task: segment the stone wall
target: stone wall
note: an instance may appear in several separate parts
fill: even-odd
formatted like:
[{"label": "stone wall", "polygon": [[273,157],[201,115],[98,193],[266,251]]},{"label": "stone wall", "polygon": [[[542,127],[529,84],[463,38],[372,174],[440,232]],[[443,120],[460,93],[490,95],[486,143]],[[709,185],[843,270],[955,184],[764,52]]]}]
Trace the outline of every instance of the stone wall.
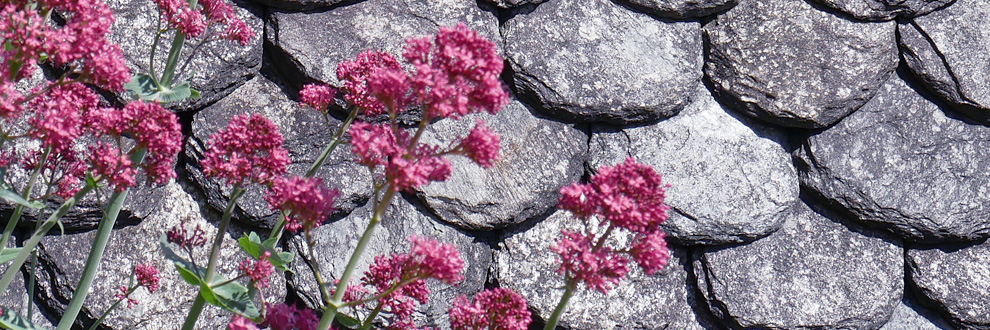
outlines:
[{"label": "stone wall", "polygon": [[[240,14],[259,34],[247,48],[216,43],[206,47],[189,78],[205,97],[173,106],[183,119],[187,139],[178,180],[163,187],[137,189],[124,209],[127,219],[111,240],[101,272],[79,321],[88,326],[107,306],[135,263],[150,261],[165,271],[160,292],[136,294],[141,305],[113,313],[104,329],[177,329],[194,296],[158,250],[156,238],[178,222],[194,222],[212,231],[230,192],[201,174],[198,162],[208,137],[236,114],[261,112],[280,126],[293,160],[289,172],[302,174],[346,115],[339,109],[328,119],[298,106],[297,89],[309,82],[336,84],[336,64],[372,47],[400,54],[404,39],[432,34],[440,27],[462,22],[496,42],[508,64],[502,77],[514,100],[496,116],[483,116],[502,141],[502,160],[489,170],[455,160],[452,178],[398,197],[372,242],[370,255],[405,250],[410,233],[457,244],[466,261],[465,282],[456,287],[434,286],[437,292],[417,318],[445,329],[445,313],[453,297],[496,285],[515,289],[528,298],[538,324],[548,316],[561,293],[555,255],[547,248],[574,219],[555,209],[559,188],[630,156],[657,169],[670,184],[668,202],[674,212],[666,225],[674,255],[666,270],[649,277],[636,270],[610,293],[580,292],[561,321],[566,329],[990,329],[990,188],[990,127],[990,6],[983,0],[258,0],[237,3]],[[269,302],[296,301],[312,306],[320,297],[305,259],[317,260],[330,279],[339,274],[368,217],[370,177],[343,146],[318,174],[344,194],[332,222],[316,230],[318,249],[310,256],[298,237],[286,240],[284,248],[307,258],[296,258],[295,273],[279,274],[265,297]],[[39,255],[39,270],[34,295],[29,298],[25,281],[0,297],[0,305],[35,309],[38,324],[51,324],[65,304],[80,273],[98,212],[77,213],[65,221],[71,232],[44,238]],[[118,19],[115,33],[134,69],[144,70],[150,42],[133,36],[154,27],[154,6],[150,0],[112,0]],[[266,231],[276,219],[255,186],[239,202],[221,270],[231,273],[238,263],[234,239],[247,230]],[[441,142],[469,130],[468,122],[439,121],[424,138]],[[199,323],[202,329],[221,329],[230,316],[208,307]]]}]

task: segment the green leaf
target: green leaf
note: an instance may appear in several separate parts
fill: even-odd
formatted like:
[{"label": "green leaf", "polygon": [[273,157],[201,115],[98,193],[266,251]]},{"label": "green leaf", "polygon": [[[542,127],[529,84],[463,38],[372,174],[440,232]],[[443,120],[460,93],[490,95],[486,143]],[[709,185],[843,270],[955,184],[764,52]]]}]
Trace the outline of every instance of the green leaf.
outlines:
[{"label": "green leaf", "polygon": [[18,330],[40,330],[44,328],[36,326],[27,319],[22,317],[15,313],[13,308],[4,307],[0,307],[1,312],[0,315],[0,327],[7,329]]},{"label": "green leaf", "polygon": [[23,248],[19,247],[8,247],[3,250],[0,254],[0,264],[6,263],[9,261],[13,260],[16,256],[21,250]]},{"label": "green leaf", "polygon": [[239,245],[243,251],[250,255],[256,260],[266,251],[270,253],[268,260],[275,268],[284,271],[295,272],[287,266],[293,259],[293,254],[286,252],[279,252],[274,247],[276,240],[270,239],[262,242],[256,232],[251,232],[246,234],[238,240]]},{"label": "green leaf", "polygon": [[[253,301],[257,293],[256,289],[246,287],[236,282],[231,282],[220,286],[212,288],[204,283],[200,288],[200,293],[206,301],[214,305],[243,316],[253,319],[260,317],[260,311]],[[216,279],[219,284],[228,281],[221,276]]]},{"label": "green leaf", "polygon": [[351,329],[355,329],[360,327],[361,323],[358,319],[342,313],[338,313],[336,319],[345,327]]},{"label": "green leaf", "polygon": [[34,209],[40,209],[44,208],[44,204],[40,202],[34,201],[29,201],[25,199],[19,195],[7,189],[0,189],[0,198],[19,205]]},{"label": "green leaf", "polygon": [[191,94],[189,98],[193,99],[197,99],[201,98],[201,94],[198,90],[192,89],[190,87],[190,90]]},{"label": "green leaf", "polygon": [[176,253],[172,249],[167,239],[167,234],[163,234],[160,238],[160,244],[165,255],[165,257],[173,262],[180,275],[186,282],[195,286],[200,286],[203,282],[201,279],[205,277],[205,269],[196,266],[191,262],[183,258]]},{"label": "green leaf", "polygon": [[[136,98],[147,101],[157,101],[161,103],[167,103],[179,101],[192,97],[194,94],[188,82],[183,82],[170,87],[158,85],[151,76],[144,74],[139,74],[132,77],[130,82],[124,85],[124,88],[132,94]],[[194,93],[198,97],[199,93]]]}]

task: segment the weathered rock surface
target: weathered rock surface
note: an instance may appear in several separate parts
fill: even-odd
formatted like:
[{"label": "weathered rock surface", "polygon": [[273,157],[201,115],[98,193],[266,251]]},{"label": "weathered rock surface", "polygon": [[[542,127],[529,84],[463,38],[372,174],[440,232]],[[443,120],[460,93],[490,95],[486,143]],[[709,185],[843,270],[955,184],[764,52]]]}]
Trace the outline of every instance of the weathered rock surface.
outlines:
[{"label": "weathered rock surface", "polygon": [[[232,117],[242,114],[259,113],[272,120],[279,128],[292,161],[288,169],[289,175],[304,175],[330,141],[343,122],[332,117],[325,117],[317,111],[303,107],[289,99],[277,84],[263,77],[256,77],[227,97],[196,114],[192,126],[192,135],[185,151],[189,161],[186,167],[192,180],[202,188],[211,207],[222,212],[228,203],[231,188],[216,180],[204,176],[198,162],[208,148],[210,135],[226,127]],[[366,167],[357,163],[347,144],[341,144],[316,174],[329,186],[340,190],[341,194],[336,204],[337,213],[346,213],[365,202],[370,196],[371,177]],[[251,185],[237,203],[234,215],[236,219],[258,226],[271,228],[277,219],[277,213],[269,208],[269,203],[263,199],[268,189],[260,185]]]},{"label": "weathered rock surface", "polygon": [[703,28],[710,48],[704,71],[713,84],[718,95],[731,106],[763,120],[783,126],[808,128],[830,126],[868,101],[896,67],[898,60],[895,39],[895,22],[872,23],[851,21],[817,9],[804,0],[744,0],[727,12],[718,16]]},{"label": "weathered rock surface", "polygon": [[476,0],[366,0],[321,12],[287,12],[273,11],[268,15],[267,34],[268,41],[275,46],[276,51],[273,55],[280,70],[289,74],[296,74],[334,85],[340,85],[335,75],[338,62],[352,60],[361,52],[372,49],[385,51],[401,59],[405,39],[413,37],[425,37],[436,33],[439,27],[454,26],[460,21],[496,43],[499,37],[497,20],[494,14],[480,8]]},{"label": "weathered rock surface", "polygon": [[[453,286],[432,280],[427,281],[430,292],[429,304],[419,307],[415,318],[418,325],[438,326],[448,329],[447,313],[456,297],[463,295],[470,296],[484,288],[492,258],[491,248],[485,242],[442,223],[428,215],[425,210],[411,204],[402,197],[397,195],[387,210],[381,222],[377,227],[366,250],[360,259],[351,283],[358,284],[363,273],[368,269],[375,256],[410,252],[408,238],[412,235],[434,239],[440,242],[457,246],[464,264],[463,280],[459,285]],[[371,217],[371,205],[365,205],[341,220],[326,224],[313,230],[314,254],[310,255],[303,236],[296,236],[289,241],[289,248],[298,256],[293,263],[295,274],[290,280],[290,285],[308,306],[313,306],[320,301],[320,293],[313,275],[314,268],[305,260],[313,260],[319,265],[323,279],[332,286],[335,279],[340,277]]]},{"label": "weathered rock surface", "polygon": [[[611,329],[619,327],[641,329],[716,329],[714,320],[707,314],[696,315],[693,306],[701,306],[689,277],[688,271],[685,267],[687,255],[685,248],[673,247],[672,256],[666,268],[648,277],[634,263],[630,263],[628,276],[605,295],[597,291],[589,291],[583,283],[571,299],[558,325],[568,329]],[[526,297],[537,318],[548,320],[563,292],[564,281],[562,276],[556,273],[559,266],[559,255],[549,250],[561,236],[562,228],[580,232],[581,222],[565,211],[557,211],[545,219],[528,223],[505,236],[495,253],[495,266],[494,275],[500,286],[511,289]]]},{"label": "weathered rock surface", "polygon": [[572,121],[587,122],[606,122],[618,124],[647,121],[674,115],[689,103],[693,92],[700,82],[702,57],[701,37],[698,22],[663,22],[644,14],[631,11],[608,0],[556,0],[542,4],[530,12],[517,15],[505,23],[502,30],[505,38],[506,56],[514,71],[515,84],[525,96],[539,101],[548,115]]},{"label": "weathered rock surface", "polygon": [[854,215],[860,220],[879,225],[909,240],[930,242],[960,240],[976,240],[990,236],[990,224],[985,220],[990,213],[990,190],[990,175],[986,171],[990,161],[981,155],[990,145],[990,128],[965,122],[949,109],[942,108],[914,90],[900,77],[895,76],[883,87],[878,95],[858,111],[835,126],[812,136],[794,154],[802,183],[818,195]]},{"label": "weathered rock surface", "polygon": [[588,136],[574,126],[534,116],[527,107],[517,101],[513,101],[496,115],[473,115],[457,121],[445,120],[434,123],[423,137],[424,142],[441,146],[455,145],[458,138],[467,136],[476,123],[476,119],[482,119],[500,138],[501,147],[499,160],[490,168],[485,169],[465,157],[454,156],[449,158],[454,169],[448,181],[432,183],[421,188],[418,194],[430,208],[444,220],[464,229],[490,229],[518,223],[546,212],[556,206],[560,187],[579,181],[587,158]]},{"label": "weathered rock surface", "polygon": [[695,100],[679,115],[651,125],[627,128],[619,130],[602,126],[594,127],[590,147],[592,168],[616,164],[629,157],[652,166],[671,186],[667,191],[666,203],[673,208],[665,227],[671,238],[685,244],[718,244],[748,241],[766,235],[780,227],[783,221],[781,214],[798,200],[798,181],[796,172],[784,147],[786,140],[784,133],[721,106],[702,85],[696,89]]},{"label": "weathered rock surface", "polygon": [[935,246],[919,246],[908,249],[906,259],[907,264],[908,284],[916,290],[920,296],[942,314],[959,329],[990,329],[990,243],[983,242],[978,244],[960,247],[951,245]]},{"label": "weathered rock surface", "polygon": [[957,0],[813,0],[815,1],[850,15],[860,20],[875,21],[891,20],[898,17],[910,18],[927,14],[951,3]]},{"label": "weathered rock surface", "polygon": [[[114,296],[122,285],[127,285],[134,266],[150,261],[160,272],[160,288],[153,294],[141,288],[130,296],[140,302],[131,309],[118,307],[103,323],[105,329],[161,329],[164,324],[177,325],[182,323],[197,293],[194,287],[184,282],[170,261],[165,258],[158,243],[159,238],[169,229],[181,223],[201,224],[211,242],[216,233],[215,222],[207,222],[201,214],[195,200],[175,182],[166,185],[165,202],[140,224],[115,230],[107,246],[102,263],[85,304],[76,322],[87,328],[115,301]],[[59,236],[55,235],[44,238],[39,246],[39,264],[42,271],[36,275],[39,287],[38,295],[41,302],[61,314],[69,300],[85,265],[85,261],[90,250],[95,231]],[[242,235],[235,229],[228,232],[223,244],[218,265],[219,273],[230,279],[237,271],[237,265],[248,256],[240,251],[235,240]],[[225,327],[231,316],[229,312],[208,305],[197,323],[197,329],[219,329]],[[271,286],[263,291],[267,302],[278,303],[285,300],[284,276],[277,272],[271,277]],[[205,264],[210,250],[207,246],[195,250],[199,265]]]},{"label": "weathered rock surface", "polygon": [[[19,270],[13,270],[19,273],[15,275],[14,279],[6,290],[0,294],[0,309],[6,310],[7,308],[12,309],[14,313],[26,319],[30,308],[31,310],[31,316],[29,319],[32,324],[47,329],[55,329],[58,319],[50,314],[42,306],[37,303],[36,299],[28,294],[28,284],[24,281],[26,272],[30,267],[30,261],[28,261],[25,267]],[[0,276],[4,275],[10,267],[10,262],[0,264]],[[17,237],[12,237],[6,247],[15,247],[14,241]]]},{"label": "weathered rock surface", "polygon": [[730,8],[736,4],[738,0],[620,0],[621,3],[627,4],[636,9],[661,17],[680,19],[700,17],[707,16]]},{"label": "weathered rock surface", "polygon": [[534,5],[542,3],[548,0],[483,0],[481,1],[493,4],[501,8],[511,8],[516,7],[533,4]]},{"label": "weathered rock surface", "polygon": [[265,6],[281,9],[301,11],[302,10],[311,10],[331,7],[331,6],[346,2],[347,0],[248,0]]},{"label": "weathered rock surface", "polygon": [[910,69],[918,76],[924,86],[942,98],[950,102],[967,115],[985,123],[990,123],[990,50],[985,45],[990,44],[990,36],[985,31],[990,28],[990,10],[982,0],[959,0],[944,9],[906,22],[899,26],[900,42],[905,61]]},{"label": "weathered rock surface", "polygon": [[855,232],[799,202],[787,215],[787,219],[780,230],[762,239],[740,246],[707,248],[695,256],[694,266],[698,279],[698,286],[714,314],[734,328],[757,329],[875,329],[882,325],[900,302],[903,291],[903,250],[899,242],[880,232]]},{"label": "weathered rock surface", "polygon": [[[195,55],[186,72],[178,72],[201,39],[187,40],[181,55],[175,78],[176,82],[189,81],[192,88],[201,92],[202,98],[168,105],[170,109],[181,111],[198,110],[224,97],[257,73],[260,68],[262,59],[263,32],[262,7],[237,1],[233,7],[237,15],[255,32],[256,36],[248,46],[241,46],[235,42],[221,40],[205,44]],[[113,11],[116,19],[109,40],[119,45],[133,74],[145,73],[149,72],[149,61],[158,17],[155,3],[151,1],[138,1],[112,0],[107,3]],[[172,34],[164,34],[158,46],[155,67],[160,72],[164,68],[172,38]]]},{"label": "weathered rock surface", "polygon": [[920,330],[950,330],[954,329],[951,325],[940,316],[933,311],[922,306],[906,295],[895,309],[889,320],[879,330],[901,330],[905,329]]}]

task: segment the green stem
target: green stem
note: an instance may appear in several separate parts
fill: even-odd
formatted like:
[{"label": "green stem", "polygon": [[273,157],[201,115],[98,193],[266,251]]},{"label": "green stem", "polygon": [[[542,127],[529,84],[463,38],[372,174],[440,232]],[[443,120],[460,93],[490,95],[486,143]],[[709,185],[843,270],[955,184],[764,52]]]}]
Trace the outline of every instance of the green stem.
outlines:
[{"label": "green stem", "polygon": [[359,330],[369,330],[372,325],[375,318],[380,312],[382,308],[382,304],[383,303],[379,302],[369,315],[366,318],[363,322]]},{"label": "green stem", "polygon": [[339,308],[342,304],[342,300],[354,271],[360,258],[370,241],[376,227],[395,194],[395,190],[389,185],[381,201],[375,209],[370,222],[361,237],[356,248],[349,261],[337,285],[336,290],[320,321],[317,329],[322,330],[329,330],[335,318]]},{"label": "green stem", "polygon": [[323,279],[321,273],[321,269],[318,262],[311,259],[315,256],[314,251],[314,243],[309,232],[306,233],[307,238],[306,240],[310,259],[310,263],[314,268],[313,273],[321,294],[321,298],[324,305],[330,301],[330,295],[326,283]]},{"label": "green stem", "polygon": [[[2,237],[0,240],[0,254],[4,250],[22,214],[24,209],[23,205],[18,204],[15,208],[4,230]],[[26,201],[30,196],[30,194],[42,169],[50,154],[51,148],[46,148],[43,153],[37,166],[33,171],[25,188],[21,195]]]},{"label": "green stem", "polygon": [[[177,31],[173,39],[163,74],[160,80],[162,86],[171,88],[170,87],[175,74],[175,71],[181,51],[186,39],[186,34]],[[189,0],[188,2],[191,8],[195,9],[199,0]]]},{"label": "green stem", "polygon": [[132,293],[136,290],[138,286],[136,285],[130,288],[129,288],[127,292],[125,293],[124,298],[119,299],[106,310],[102,314],[98,319],[88,330],[96,330],[98,326],[102,323],[112,310],[113,310],[125,299]]},{"label": "green stem", "polygon": [[78,192],[72,197],[68,199],[50,216],[45,221],[39,230],[36,231],[27,242],[25,242],[21,250],[9,266],[7,271],[0,280],[0,292],[5,292],[18,272],[16,270],[23,266],[33,250],[35,249],[45,235],[58,221],[62,217],[83,197],[97,187],[92,183],[88,183]]},{"label": "green stem", "polygon": [[559,302],[545,326],[543,330],[555,330],[560,318],[567,306],[568,302],[575,292],[577,287],[577,282],[573,280],[568,280],[565,291]]},{"label": "green stem", "polygon": [[[236,205],[237,200],[244,194],[245,190],[238,185],[233,188],[230,199],[221,219],[211,250],[204,281],[207,285],[212,285],[218,258],[223,239],[230,221],[231,216]],[[197,294],[197,298],[189,312],[182,328],[184,330],[192,330],[202,310],[205,305],[205,301],[201,294]]]},{"label": "green stem", "polygon": [[[324,165],[329,156],[342,142],[342,137],[356,118],[358,111],[357,107],[351,107],[351,111],[343,124],[332,138],[330,142],[306,172],[305,177],[313,177],[319,169]],[[280,213],[277,222],[270,234],[270,238],[277,238],[279,241],[284,231],[284,226],[286,221],[284,213]]]},{"label": "green stem", "polygon": [[[74,323],[90,290],[93,281],[99,271],[101,261],[119,213],[130,190],[126,189],[122,191],[115,191],[111,196],[99,225],[81,277],[70,301],[56,329],[61,330],[69,330]],[[141,164],[147,152],[147,148],[137,148],[130,157],[133,164]]]},{"label": "green stem", "polygon": [[158,88],[162,87],[155,71],[155,59],[158,47],[162,34],[161,24],[162,18],[161,8],[159,8],[159,13],[157,22],[155,38],[150,52],[149,67],[149,75]]}]

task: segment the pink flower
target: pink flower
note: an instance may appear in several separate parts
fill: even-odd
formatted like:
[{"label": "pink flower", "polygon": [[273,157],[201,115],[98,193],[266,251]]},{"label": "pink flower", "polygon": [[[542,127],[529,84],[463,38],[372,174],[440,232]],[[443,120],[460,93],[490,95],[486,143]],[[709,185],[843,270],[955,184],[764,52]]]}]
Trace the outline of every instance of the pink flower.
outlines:
[{"label": "pink flower", "polygon": [[249,277],[251,283],[254,283],[256,288],[261,289],[269,286],[269,278],[274,272],[274,268],[271,263],[267,259],[271,257],[271,252],[265,251],[259,258],[258,260],[254,262],[250,259],[245,260],[240,263],[239,268],[241,272]]},{"label": "pink flower", "polygon": [[163,184],[176,176],[173,166],[177,155],[182,146],[182,138],[181,127],[175,114],[163,108],[156,102],[133,101],[129,103],[121,110],[110,108],[103,108],[88,112],[89,125],[97,135],[109,135],[118,137],[125,134],[133,137],[139,147],[147,148],[148,153],[143,163],[145,170],[150,181],[159,184]]},{"label": "pink flower", "polygon": [[352,151],[360,157],[358,159],[360,163],[370,167],[386,164],[391,157],[400,156],[402,153],[402,149],[398,144],[397,138],[391,129],[387,124],[374,124],[358,121],[351,124],[349,130],[352,140]]},{"label": "pink flower", "polygon": [[496,289],[485,290],[477,294],[471,302],[462,296],[455,299],[449,313],[451,328],[457,330],[491,329],[496,330],[523,330],[528,329],[531,319],[531,314],[527,307],[527,302],[522,296],[511,290],[503,288],[494,288]]},{"label": "pink flower", "polygon": [[592,244],[593,237],[588,237],[583,234],[562,230],[563,238],[557,241],[556,245],[551,247],[552,251],[560,255],[562,262],[557,271],[558,273],[585,283],[591,289],[597,290],[605,294],[626,275],[628,260],[619,254],[613,253],[611,249],[605,246],[595,249]]},{"label": "pink flower", "polygon": [[158,7],[163,19],[170,27],[174,28],[190,37],[198,37],[207,27],[207,23],[203,14],[198,11],[192,9],[187,1],[183,0],[153,0]]},{"label": "pink flower", "polygon": [[500,143],[499,136],[493,132],[485,125],[483,121],[478,120],[476,125],[465,139],[463,139],[459,147],[465,155],[483,167],[488,168],[492,166],[499,156]]},{"label": "pink flower", "polygon": [[663,204],[668,185],[662,183],[661,178],[650,166],[638,163],[630,158],[623,163],[612,167],[602,166],[589,184],[575,184],[561,189],[560,208],[571,211],[576,215],[583,218],[593,215],[597,215],[617,226],[638,233],[647,233],[652,232],[667,220],[669,207]]},{"label": "pink flower", "polygon": [[[376,116],[387,112],[386,104],[374,97],[368,87],[368,79],[372,73],[380,69],[402,70],[401,66],[393,56],[387,53],[376,51],[366,51],[359,54],[354,61],[344,62],[339,63],[337,67],[337,78],[343,82],[342,89],[345,93],[345,99],[361,109],[366,116]],[[391,111],[400,112],[406,109],[390,109]]]},{"label": "pink flower", "polygon": [[420,237],[416,235],[412,235],[409,239],[412,245],[409,253],[410,257],[408,268],[412,268],[415,277],[426,278],[433,278],[444,282],[450,284],[461,281],[464,278],[459,274],[463,269],[464,265],[459,253],[455,246],[441,243],[432,239]]},{"label": "pink flower", "polygon": [[143,263],[136,266],[134,271],[139,285],[147,288],[149,292],[153,293],[158,290],[160,277],[158,276],[159,272],[151,263]]},{"label": "pink flower", "polygon": [[43,147],[51,147],[55,153],[64,153],[69,151],[84,131],[83,113],[98,107],[100,98],[92,91],[80,83],[69,83],[62,85],[50,85],[46,92],[39,88],[35,92],[44,92],[29,102],[29,107],[35,110],[35,114],[27,121],[30,126],[29,133],[32,138],[41,140]]},{"label": "pink flower", "polygon": [[248,115],[237,115],[231,120],[227,127],[210,136],[211,143],[201,162],[204,174],[208,177],[218,178],[228,184],[239,185],[249,182],[268,183],[285,173],[289,162],[288,153],[283,147],[283,139],[274,123],[263,116],[258,114]]},{"label": "pink flower", "polygon": [[316,330],[319,320],[316,314],[312,311],[306,308],[298,308],[294,306],[283,303],[278,305],[268,305],[268,309],[265,321],[263,325],[269,326],[273,330]]},{"label": "pink flower", "polygon": [[0,39],[5,41],[5,47],[0,48],[0,81],[8,84],[12,74],[11,70],[15,61],[22,61],[19,71],[13,77],[15,81],[22,79],[31,75],[36,66],[38,56],[50,48],[47,39],[52,32],[50,28],[36,10],[32,10],[21,5],[7,2],[0,9],[0,17],[4,17],[0,22]]},{"label": "pink flower", "polygon": [[412,89],[419,103],[424,105],[427,118],[460,117],[472,112],[485,111],[494,114],[508,103],[508,95],[499,78],[503,68],[503,60],[497,53],[495,45],[469,28],[463,22],[454,27],[441,27],[439,32],[432,41],[428,38],[409,39],[403,56],[415,69],[415,73],[411,75]]},{"label": "pink flower", "polygon": [[90,159],[92,171],[110,183],[118,193],[136,185],[136,181],[135,177],[137,172],[128,156],[124,154],[117,148],[101,142],[98,142],[94,148]]},{"label": "pink flower", "polygon": [[[9,82],[0,82],[0,117],[8,119],[17,119],[24,111],[22,104],[24,101],[24,97],[16,88],[16,84]],[[0,65],[4,65],[2,62]],[[4,74],[1,71],[0,74]]]},{"label": "pink flower", "polygon": [[115,294],[115,298],[116,298],[122,301],[125,300],[127,301],[127,308],[133,308],[133,306],[140,304],[137,300],[129,297],[129,289],[125,286],[119,286],[119,292]]},{"label": "pink flower", "polygon": [[206,245],[207,240],[205,231],[198,225],[193,229],[188,231],[184,228],[184,223],[171,228],[166,234],[168,242],[176,244],[185,250],[190,250],[195,247]]},{"label": "pink flower", "polygon": [[255,323],[249,319],[246,318],[239,315],[234,315],[231,321],[228,325],[227,330],[260,330]]},{"label": "pink flower", "polygon": [[309,106],[322,112],[326,112],[328,106],[334,101],[334,97],[337,93],[336,89],[328,85],[322,84],[306,84],[299,93],[300,99],[300,103],[305,106]]},{"label": "pink flower", "polygon": [[631,248],[630,253],[634,259],[644,271],[648,275],[652,275],[666,266],[670,258],[670,253],[665,239],[667,235],[662,231],[658,230],[648,234],[637,234],[635,241]]},{"label": "pink flower", "polygon": [[339,194],[338,190],[326,188],[321,178],[290,177],[292,178],[279,178],[274,180],[268,194],[265,198],[272,209],[279,209],[287,213],[285,229],[295,233],[301,229],[307,232],[321,225],[333,210],[334,203]]}]

